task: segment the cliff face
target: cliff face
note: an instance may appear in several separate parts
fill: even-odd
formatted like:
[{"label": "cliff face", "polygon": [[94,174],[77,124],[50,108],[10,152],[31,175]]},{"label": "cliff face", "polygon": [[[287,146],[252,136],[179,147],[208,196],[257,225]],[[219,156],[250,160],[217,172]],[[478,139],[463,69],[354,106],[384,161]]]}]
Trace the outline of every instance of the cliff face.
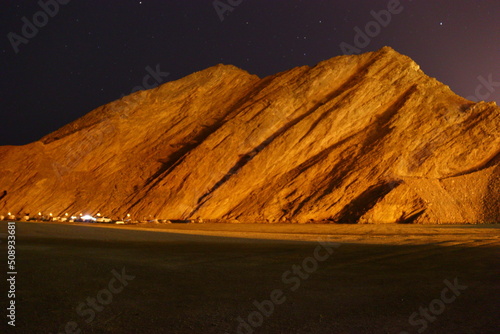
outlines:
[{"label": "cliff face", "polygon": [[101,212],[113,216],[122,216],[128,213],[137,218],[183,219],[196,218],[237,220],[243,222],[266,221],[306,222],[312,220],[325,220],[347,223],[421,222],[425,223],[500,222],[500,108],[494,103],[474,103],[454,94],[448,87],[425,75],[412,60],[387,47],[376,52],[355,56],[341,56],[320,63],[314,67],[301,67],[261,79],[235,67],[219,65],[148,91],[141,91],[101,107],[34,143],[19,147],[0,147],[0,211],[22,212],[91,213]]}]

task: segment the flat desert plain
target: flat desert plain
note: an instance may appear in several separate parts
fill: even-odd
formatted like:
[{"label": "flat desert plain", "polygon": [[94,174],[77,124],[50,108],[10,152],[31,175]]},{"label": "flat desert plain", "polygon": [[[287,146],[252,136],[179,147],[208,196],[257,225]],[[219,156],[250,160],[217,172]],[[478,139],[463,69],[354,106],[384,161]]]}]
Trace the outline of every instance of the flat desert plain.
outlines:
[{"label": "flat desert plain", "polygon": [[[500,283],[499,276],[500,225],[349,225],[165,224],[125,226],[82,224],[24,223],[16,222],[17,251],[16,306],[16,324],[15,331],[2,320],[3,332],[30,333],[499,333]],[[7,261],[6,244],[7,222],[1,222],[2,252]],[[6,313],[7,302],[2,297],[2,310]]]}]

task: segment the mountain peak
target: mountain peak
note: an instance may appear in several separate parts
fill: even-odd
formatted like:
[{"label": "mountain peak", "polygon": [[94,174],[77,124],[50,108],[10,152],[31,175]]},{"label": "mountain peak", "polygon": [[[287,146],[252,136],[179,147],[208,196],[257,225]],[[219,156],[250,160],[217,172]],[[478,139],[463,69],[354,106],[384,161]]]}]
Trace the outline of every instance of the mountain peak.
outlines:
[{"label": "mountain peak", "polygon": [[500,220],[499,195],[500,109],[493,103],[474,103],[454,94],[447,86],[425,75],[414,61],[389,47],[355,56],[340,56],[321,62],[314,67],[302,66],[261,79],[235,66],[219,64],[150,90],[137,92],[101,107],[31,145],[1,148],[0,185],[0,210],[15,212],[90,213],[99,212],[118,217],[130,214],[136,219],[202,219],[274,222],[281,221],[294,222],[327,221],[346,223],[375,222],[481,223]]}]

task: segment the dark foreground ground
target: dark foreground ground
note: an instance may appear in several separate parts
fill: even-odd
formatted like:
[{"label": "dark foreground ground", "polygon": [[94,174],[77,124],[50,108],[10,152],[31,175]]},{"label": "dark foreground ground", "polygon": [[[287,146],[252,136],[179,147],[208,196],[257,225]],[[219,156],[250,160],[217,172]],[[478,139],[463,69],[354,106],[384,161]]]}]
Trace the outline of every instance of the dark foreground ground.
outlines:
[{"label": "dark foreground ground", "polygon": [[[243,226],[186,228],[189,232],[209,235],[184,234],[172,227],[162,232],[50,224],[16,223],[17,252],[16,303],[16,331],[7,325],[3,313],[0,333],[318,333],[500,333],[499,307],[500,303],[499,260],[500,226],[430,226],[426,227],[396,226],[326,226],[276,227]],[[266,228],[267,240],[236,238],[235,229],[245,230],[244,237],[259,237],[254,232]],[[2,263],[7,261],[5,239],[6,223],[0,223]],[[3,278],[1,308],[6,313],[6,286]],[[321,245],[317,242],[318,238],[341,243]],[[458,285],[454,294],[445,281]],[[303,239],[312,241],[278,240],[282,234],[288,239]],[[248,325],[239,325],[238,317],[246,321]],[[7,272],[6,265],[2,265],[2,276]],[[275,302],[261,302],[272,298]],[[262,307],[260,312],[254,302]]]}]

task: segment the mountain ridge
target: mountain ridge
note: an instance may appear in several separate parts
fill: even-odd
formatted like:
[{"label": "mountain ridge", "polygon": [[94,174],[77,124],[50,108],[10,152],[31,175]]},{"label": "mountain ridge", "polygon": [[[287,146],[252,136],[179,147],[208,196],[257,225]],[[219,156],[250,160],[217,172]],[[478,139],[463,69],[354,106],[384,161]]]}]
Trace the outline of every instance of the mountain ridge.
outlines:
[{"label": "mountain ridge", "polygon": [[[231,65],[217,65],[146,91],[140,91],[105,105],[33,143],[20,147],[0,147],[0,191],[7,191],[0,201],[0,211],[69,213],[84,212],[92,214],[103,212],[118,217],[130,214],[137,219],[206,219],[248,222],[295,222],[324,221],[350,223],[416,222],[421,223],[479,223],[500,221],[498,193],[500,138],[500,108],[493,102],[474,103],[454,94],[449,87],[424,74],[414,61],[387,46],[378,51],[355,56],[341,56],[323,61],[314,66],[300,66],[262,79]],[[457,183],[467,184],[463,190]]]}]

